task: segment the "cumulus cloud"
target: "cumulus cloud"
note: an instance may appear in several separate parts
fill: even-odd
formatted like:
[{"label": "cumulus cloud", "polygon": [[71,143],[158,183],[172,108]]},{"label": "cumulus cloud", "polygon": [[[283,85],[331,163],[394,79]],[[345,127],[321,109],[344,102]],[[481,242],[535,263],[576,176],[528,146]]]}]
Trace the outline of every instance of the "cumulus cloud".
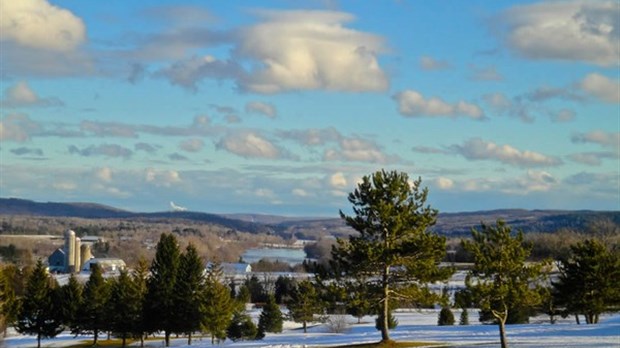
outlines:
[{"label": "cumulus cloud", "polygon": [[562,161],[558,158],[527,150],[523,151],[517,149],[509,145],[500,145],[477,138],[474,138],[467,141],[462,145],[452,145],[451,148],[455,153],[459,154],[469,160],[492,160],[520,167],[555,166],[562,164]]},{"label": "cumulus cloud", "polygon": [[81,149],[74,145],[70,145],[68,148],[69,154],[77,154],[84,157],[99,156],[103,156],[113,158],[121,158],[128,159],[133,155],[133,151],[129,149],[116,144],[103,144],[98,146],[92,145],[85,148]]},{"label": "cumulus cloud", "polygon": [[571,154],[567,157],[571,160],[575,162],[592,166],[600,166],[603,159],[612,159],[619,160],[619,154],[610,151],[606,152],[602,151],[600,152],[587,152]]},{"label": "cumulus cloud", "polygon": [[411,90],[406,90],[393,96],[398,104],[398,109],[402,116],[421,117],[457,117],[461,116],[479,120],[484,119],[484,114],[482,110],[478,105],[462,101],[451,103],[446,102],[440,98],[434,97],[427,99],[417,91]]},{"label": "cumulus cloud", "polygon": [[333,188],[341,189],[344,188],[348,186],[348,182],[343,172],[336,172],[330,176],[328,181],[330,186]]},{"label": "cumulus cloud", "polygon": [[118,137],[137,138],[137,127],[130,125],[121,123],[111,122],[105,122],[84,120],[80,124],[80,130],[83,132],[92,134],[98,137]]},{"label": "cumulus cloud", "polygon": [[428,71],[445,70],[451,68],[451,67],[450,63],[444,60],[437,60],[432,57],[428,56],[422,56],[419,61],[419,64],[422,69]]},{"label": "cumulus cloud", "polygon": [[579,84],[579,87],[586,93],[605,102],[614,103],[620,103],[620,81],[615,80],[615,81],[607,77],[597,73],[591,73],[584,78]]},{"label": "cumulus cloud", "polygon": [[110,182],[112,181],[113,173],[111,168],[109,167],[100,167],[102,168],[97,168],[94,170],[94,174],[95,178],[101,181],[106,182]]},{"label": "cumulus cloud", "polygon": [[388,88],[388,78],[379,65],[377,56],[385,50],[384,38],[345,27],[345,24],[353,20],[353,16],[344,12],[321,11],[261,11],[257,13],[262,22],[239,31],[239,42],[235,50],[236,56],[260,62],[240,82],[241,88],[258,93],[274,93],[293,90],[304,90],[321,89],[345,91],[382,91]]},{"label": "cumulus cloud", "polygon": [[375,163],[388,163],[397,160],[397,156],[389,156],[383,153],[383,152],[376,143],[365,139],[357,138],[344,138],[339,141],[339,149],[327,149],[324,153],[323,159],[327,161],[351,161]]},{"label": "cumulus cloud", "polygon": [[601,130],[596,130],[591,132],[583,133],[577,133],[572,135],[571,140],[574,143],[590,143],[597,144],[604,147],[610,147],[616,149],[616,151],[619,151],[620,143],[620,132],[605,132]]},{"label": "cumulus cloud", "polygon": [[0,141],[7,141],[24,142],[30,140],[33,135],[40,132],[42,130],[42,126],[38,123],[30,119],[27,115],[21,114],[10,114],[0,120]]},{"label": "cumulus cloud", "polygon": [[152,168],[147,168],[144,173],[144,180],[148,183],[157,186],[169,187],[175,184],[181,183],[182,179],[178,171],[170,170],[159,171]]},{"label": "cumulus cloud", "polygon": [[247,131],[243,132],[231,133],[221,139],[216,145],[217,149],[222,149],[246,158],[262,158],[277,159],[288,156],[285,152],[271,142],[255,132]]},{"label": "cumulus cloud", "polygon": [[515,6],[504,13],[500,20],[509,27],[506,36],[506,41],[509,47],[525,57],[532,59],[552,59],[578,61],[605,66],[617,66],[620,62],[620,47],[618,43],[620,36],[620,18],[618,14],[618,4],[614,1],[602,1],[574,0],[572,1],[549,1],[532,4]]},{"label": "cumulus cloud", "polygon": [[443,177],[439,177],[435,179],[435,185],[439,188],[443,190],[447,190],[453,188],[454,184],[454,181],[448,178]]},{"label": "cumulus cloud", "polygon": [[278,113],[276,108],[274,105],[267,103],[259,102],[253,101],[255,102],[248,102],[245,106],[245,111],[249,113],[254,113],[263,115],[269,118],[276,118]]},{"label": "cumulus cloud", "polygon": [[525,174],[517,177],[501,179],[478,178],[466,179],[461,182],[455,183],[454,188],[466,192],[500,192],[512,195],[525,195],[534,192],[546,192],[551,190],[558,186],[559,182],[553,175],[545,171],[528,170]]},{"label": "cumulus cloud", "polygon": [[25,81],[21,81],[10,87],[4,91],[4,95],[2,101],[0,101],[0,105],[8,108],[21,107],[39,107],[62,106],[63,104],[58,98],[41,98],[35,93]]},{"label": "cumulus cloud", "polygon": [[204,56],[194,56],[188,59],[177,62],[168,67],[162,69],[156,72],[154,76],[162,77],[168,80],[171,84],[179,86],[194,92],[198,91],[198,82],[206,78],[212,78],[217,80],[236,79],[240,79],[244,75],[244,71],[240,64],[232,60],[221,60],[209,55]]},{"label": "cumulus cloud", "polygon": [[523,102],[523,98],[518,97],[511,99],[507,97],[502,93],[491,93],[483,96],[483,100],[490,106],[491,110],[495,113],[507,115],[511,117],[517,118],[524,122],[530,123],[534,121],[530,106]]},{"label": "cumulus cloud", "polygon": [[184,151],[189,152],[197,152],[203,149],[204,145],[204,144],[203,140],[195,138],[193,139],[188,139],[183,141],[179,144],[179,148]]},{"label": "cumulus cloud", "polygon": [[332,127],[328,127],[330,128],[316,129],[293,130],[279,131],[277,133],[279,137],[295,141],[305,146],[318,146],[333,142],[337,142],[344,138],[339,131]]},{"label": "cumulus cloud", "polygon": [[86,28],[82,20],[69,11],[53,5],[45,0],[21,0],[19,1],[4,1],[0,13],[0,40],[13,42],[19,45],[31,48],[56,51],[71,51],[86,40]]}]

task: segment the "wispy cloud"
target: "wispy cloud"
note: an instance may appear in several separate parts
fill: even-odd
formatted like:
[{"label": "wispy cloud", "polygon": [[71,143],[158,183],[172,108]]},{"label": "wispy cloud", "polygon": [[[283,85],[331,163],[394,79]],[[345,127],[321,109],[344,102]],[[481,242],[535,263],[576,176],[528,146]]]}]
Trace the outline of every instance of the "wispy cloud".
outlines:
[{"label": "wispy cloud", "polygon": [[485,118],[483,110],[476,104],[460,101],[453,103],[449,103],[437,97],[426,98],[419,92],[412,90],[405,90],[394,95],[393,98],[397,103],[400,114],[404,116],[415,117],[466,117],[477,120],[482,120]]}]

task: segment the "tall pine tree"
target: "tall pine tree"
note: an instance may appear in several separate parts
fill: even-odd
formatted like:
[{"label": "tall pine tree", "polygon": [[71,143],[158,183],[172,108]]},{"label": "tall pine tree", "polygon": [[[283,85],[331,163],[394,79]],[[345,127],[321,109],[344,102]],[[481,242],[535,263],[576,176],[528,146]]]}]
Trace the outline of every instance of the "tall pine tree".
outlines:
[{"label": "tall pine tree", "polygon": [[109,295],[109,287],[106,281],[103,277],[102,270],[96,263],[91,266],[91,273],[87,282],[84,287],[83,296],[83,303],[79,311],[79,326],[78,331],[81,333],[89,332],[93,334],[93,346],[97,345],[99,334],[109,328],[108,316],[109,312],[107,307]]},{"label": "tall pine tree", "polygon": [[520,310],[530,308],[537,305],[540,301],[539,291],[536,285],[541,276],[542,264],[525,264],[530,252],[529,248],[524,247],[522,232],[513,236],[509,226],[499,219],[494,227],[483,224],[481,231],[472,230],[472,240],[466,240],[462,241],[463,247],[474,257],[474,265],[466,280],[466,285],[482,310],[490,312],[499,325],[501,347],[506,348],[508,344],[506,337],[505,325],[509,316],[511,308]]},{"label": "tall pine tree", "polygon": [[560,259],[558,265],[560,273],[558,280],[553,283],[558,304],[564,307],[567,314],[584,315],[588,324],[594,324],[598,322],[599,315],[604,312],[620,309],[620,253],[609,250],[604,244],[596,240],[586,240],[571,246],[571,255]]},{"label": "tall pine tree", "polygon": [[179,318],[179,326],[177,330],[188,335],[188,345],[192,344],[192,333],[200,329],[201,319],[201,302],[204,291],[205,284],[204,279],[204,269],[203,262],[199,256],[194,244],[189,244],[184,252],[180,257],[179,270],[175,284],[175,295],[177,298],[177,312],[176,314]]},{"label": "tall pine tree", "polygon": [[291,294],[291,299],[288,304],[288,307],[291,318],[296,322],[302,322],[304,333],[307,333],[307,323],[314,321],[314,314],[321,314],[323,307],[318,293],[314,284],[310,280],[305,280],[300,282]]},{"label": "tall pine tree", "polygon": [[381,332],[382,342],[389,342],[389,329],[390,307],[397,293],[400,299],[406,298],[412,301],[419,301],[423,297],[429,298],[434,296],[424,284],[447,279],[452,272],[450,269],[440,268],[439,264],[445,255],[445,238],[429,232],[428,228],[435,224],[438,211],[425,204],[429,190],[421,187],[421,179],[411,182],[407,174],[394,171],[388,172],[381,170],[370,176],[365,176],[354,191],[348,195],[354,215],[349,217],[341,211],[340,216],[347,224],[358,232],[346,241],[339,239],[337,244],[332,250],[332,256],[341,272],[338,276],[344,279],[361,275],[367,276],[379,292],[374,296],[376,306],[380,308],[381,321],[378,326]]},{"label": "tall pine tree", "polygon": [[144,348],[144,341],[147,331],[148,331],[146,323],[144,307],[147,290],[147,281],[149,274],[149,268],[148,261],[142,256],[138,261],[138,263],[132,274],[132,278],[139,300],[141,311],[138,313],[139,317],[136,322],[136,324],[133,328],[133,336],[140,339],[140,346]]},{"label": "tall pine tree", "polygon": [[63,324],[74,333],[78,333],[80,320],[79,316],[83,301],[83,286],[77,279],[74,274],[70,274],[68,283],[60,288],[60,296],[61,312],[63,320]]},{"label": "tall pine tree", "polygon": [[263,308],[259,318],[258,329],[258,338],[262,338],[266,332],[278,333],[282,332],[283,324],[283,316],[281,311],[275,300],[275,297],[272,295],[268,295],[267,301]]},{"label": "tall pine tree", "polygon": [[205,289],[203,293],[202,312],[202,324],[201,326],[203,330],[210,333],[212,344],[216,341],[214,339],[223,340],[228,336],[226,331],[231,322],[233,314],[237,306],[233,298],[231,298],[229,289],[222,281],[222,271],[220,265],[216,263],[211,263],[208,268],[205,283]]},{"label": "tall pine tree", "polygon": [[170,334],[178,329],[177,305],[177,297],[175,293],[175,284],[179,268],[180,257],[180,253],[177,241],[174,235],[163,233],[157,245],[156,254],[150,269],[151,275],[147,282],[147,291],[144,308],[145,318],[150,331],[164,331],[166,347],[170,345]]},{"label": "tall pine tree", "polygon": [[21,308],[18,315],[16,328],[19,333],[33,335],[37,335],[37,348],[41,347],[41,339],[54,337],[63,330],[60,316],[54,302],[55,297],[54,290],[54,282],[48,275],[46,269],[41,260],[38,260],[34,269],[27,281],[26,290],[21,304]]},{"label": "tall pine tree", "polygon": [[138,288],[126,271],[123,270],[117,279],[112,282],[111,291],[107,308],[109,312],[108,316],[110,329],[118,336],[122,339],[122,347],[125,348],[127,339],[131,337],[132,333],[136,331],[136,327],[140,325],[142,306],[141,300]]}]

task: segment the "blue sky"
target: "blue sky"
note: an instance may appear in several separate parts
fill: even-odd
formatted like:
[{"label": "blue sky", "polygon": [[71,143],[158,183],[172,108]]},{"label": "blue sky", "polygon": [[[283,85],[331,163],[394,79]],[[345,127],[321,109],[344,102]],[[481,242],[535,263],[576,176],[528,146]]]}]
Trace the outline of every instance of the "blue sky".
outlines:
[{"label": "blue sky", "polygon": [[0,196],[47,201],[85,201],[102,203],[136,211],[170,210],[169,201],[192,210],[225,213],[241,212],[333,216],[349,206],[345,197],[362,177],[380,169],[404,171],[430,188],[429,203],[441,211],[468,211],[504,208],[620,210],[620,8],[617,1],[260,1],[132,1],[24,0],[3,2],[0,21],[0,171]]}]

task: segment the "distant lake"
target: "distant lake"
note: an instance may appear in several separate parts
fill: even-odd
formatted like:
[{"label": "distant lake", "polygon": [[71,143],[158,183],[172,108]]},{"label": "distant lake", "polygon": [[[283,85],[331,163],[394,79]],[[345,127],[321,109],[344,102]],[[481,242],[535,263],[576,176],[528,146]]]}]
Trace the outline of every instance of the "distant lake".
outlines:
[{"label": "distant lake", "polygon": [[250,263],[258,262],[259,260],[264,258],[273,261],[279,261],[288,263],[291,265],[302,263],[306,257],[306,253],[301,249],[273,248],[258,248],[254,249],[250,249],[246,250],[242,257],[245,262]]}]

